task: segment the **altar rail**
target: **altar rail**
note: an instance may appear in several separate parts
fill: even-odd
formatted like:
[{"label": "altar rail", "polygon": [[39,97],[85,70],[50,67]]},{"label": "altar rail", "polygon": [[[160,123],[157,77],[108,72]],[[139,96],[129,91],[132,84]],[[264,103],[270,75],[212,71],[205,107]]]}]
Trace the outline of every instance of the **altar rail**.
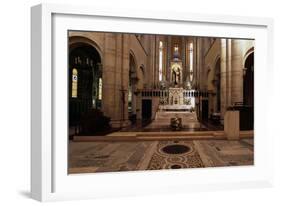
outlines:
[{"label": "altar rail", "polygon": [[[169,90],[164,90],[157,89],[153,90],[143,90],[141,91],[142,97],[168,97],[169,93]],[[183,96],[186,97],[200,97],[198,96],[204,97],[208,97],[208,92],[197,91],[191,90],[183,90]]]}]

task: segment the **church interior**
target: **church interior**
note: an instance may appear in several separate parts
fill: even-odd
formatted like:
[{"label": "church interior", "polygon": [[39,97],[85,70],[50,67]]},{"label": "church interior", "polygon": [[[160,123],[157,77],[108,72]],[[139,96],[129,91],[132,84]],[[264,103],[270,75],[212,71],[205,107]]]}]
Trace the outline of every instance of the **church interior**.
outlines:
[{"label": "church interior", "polygon": [[69,139],[68,156],[69,174],[82,173],[147,170],[238,166],[254,165],[254,39],[241,39],[229,38],[141,34],[81,31],[68,31],[68,117]]}]

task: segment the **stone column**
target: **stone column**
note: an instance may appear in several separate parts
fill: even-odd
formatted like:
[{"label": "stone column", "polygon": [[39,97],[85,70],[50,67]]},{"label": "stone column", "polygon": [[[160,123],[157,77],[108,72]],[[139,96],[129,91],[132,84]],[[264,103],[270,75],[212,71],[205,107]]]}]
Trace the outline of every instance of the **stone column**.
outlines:
[{"label": "stone column", "polygon": [[132,113],[135,114],[136,114],[137,102],[137,96],[135,94],[137,86],[136,83],[133,87],[132,92]]},{"label": "stone column", "polygon": [[114,83],[115,88],[114,93],[114,105],[115,103],[114,109],[114,113],[112,118],[112,122],[111,122],[113,127],[121,127],[122,113],[122,108],[121,95],[120,91],[122,87],[121,83],[122,67],[122,34],[116,34],[116,44],[115,63]]},{"label": "stone column", "polygon": [[236,102],[243,102],[243,64],[242,59],[243,61],[242,52],[241,41],[239,40],[232,40],[231,47],[231,104],[233,104]]},{"label": "stone column", "polygon": [[[128,110],[128,103],[129,77],[129,41],[130,35],[128,34],[123,34],[122,47],[122,75],[121,82],[123,94],[124,96],[123,95],[121,99],[122,109],[122,125],[123,127],[128,125],[130,122],[129,123]],[[120,94],[122,95],[122,93],[120,90]]]},{"label": "stone column", "polygon": [[129,34],[118,34],[106,33],[104,38],[105,40],[104,54],[103,77],[103,86],[102,105],[102,109],[105,115],[111,118],[111,123],[112,127],[120,127],[125,126],[129,124],[128,117],[128,91],[129,69]]},{"label": "stone column", "polygon": [[203,90],[208,89],[205,86],[205,82],[207,82],[206,69],[207,69],[205,65],[204,54],[204,38],[200,38],[201,45],[200,48],[200,76],[199,75],[200,83],[200,89]]},{"label": "stone column", "polygon": [[154,67],[155,72],[154,81],[154,85],[158,85],[159,79],[159,36],[156,36],[155,41],[155,61],[156,59],[155,64],[155,69]]},{"label": "stone column", "polygon": [[105,33],[104,54],[104,61],[102,73],[103,84],[102,91],[102,110],[106,116],[113,118],[114,118],[114,109],[113,111],[114,103],[114,96],[115,90],[114,86],[115,82],[114,76],[115,72],[115,55],[116,51],[115,44],[116,43],[115,39],[115,35],[111,33]]},{"label": "stone column", "polygon": [[[188,50],[186,58],[186,68],[187,66],[186,73],[186,81],[190,81],[191,80],[190,77],[190,43],[192,43],[192,39],[189,37],[187,41],[187,50]],[[192,83],[191,81],[190,83]]]},{"label": "stone column", "polygon": [[188,77],[189,65],[188,61],[189,55],[188,45],[188,41],[189,41],[187,37],[186,36],[185,43],[185,66],[186,66],[185,70],[184,81],[188,81]]},{"label": "stone column", "polygon": [[193,85],[196,85],[197,81],[197,37],[192,38],[194,39],[193,42]]},{"label": "stone column", "polygon": [[185,78],[184,78],[186,75],[186,59],[185,61],[186,57],[186,50],[185,37],[182,37],[182,47],[181,52],[182,50],[181,54],[182,53],[181,57],[182,55],[182,69],[183,67],[182,74],[182,81],[183,79],[182,83],[185,83]]},{"label": "stone column", "polygon": [[240,117],[240,115],[239,111],[228,111],[225,113],[224,122],[224,131],[228,140],[239,140],[240,125],[239,121]]},{"label": "stone column", "polygon": [[154,46],[155,39],[155,35],[150,35],[149,38],[151,43],[149,47],[149,57],[147,62],[146,75],[146,76],[150,78],[147,78],[147,86],[150,87],[154,84],[154,74],[155,58],[155,44]]},{"label": "stone column", "polygon": [[120,127],[125,126],[129,123],[128,118],[128,90],[129,68],[129,52],[128,48],[129,40],[129,35],[125,34],[119,34],[105,33],[104,56],[103,75],[102,73],[103,80],[103,84],[102,93],[103,91],[102,100],[102,109],[105,115],[111,118],[111,123],[112,127]]},{"label": "stone column", "polygon": [[171,37],[169,34],[167,44],[167,62],[166,75],[167,79],[166,77],[167,82],[170,82],[170,69],[171,53]]},{"label": "stone column", "polygon": [[[200,38],[198,37],[196,37],[196,52],[195,56],[196,60],[196,82],[197,86],[199,86],[200,80],[199,76],[200,72],[200,58],[199,60],[200,54]],[[197,89],[199,89],[198,87]]]},{"label": "stone column", "polygon": [[221,66],[220,77],[220,88],[221,106],[221,117],[223,120],[226,109],[226,75],[227,61],[227,57],[226,53],[227,49],[227,40],[225,39],[221,39],[221,63],[220,68]]},{"label": "stone column", "polygon": [[232,41],[231,39],[227,39],[227,68],[226,73],[227,71],[226,76],[226,88],[227,94],[226,103],[226,107],[232,106],[231,105],[231,41]]}]

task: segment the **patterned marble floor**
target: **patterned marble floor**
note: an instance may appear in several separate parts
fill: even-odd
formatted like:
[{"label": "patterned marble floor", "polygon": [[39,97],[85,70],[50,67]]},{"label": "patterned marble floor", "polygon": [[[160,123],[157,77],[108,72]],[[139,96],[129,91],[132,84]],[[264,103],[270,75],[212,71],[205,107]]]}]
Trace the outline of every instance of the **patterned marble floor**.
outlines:
[{"label": "patterned marble floor", "polygon": [[106,172],[123,171],[148,170],[169,169],[192,168],[227,166],[253,165],[254,161],[254,143],[253,139],[246,139],[238,141],[218,140],[210,140],[162,141],[123,142],[69,142],[69,174],[82,173]]}]

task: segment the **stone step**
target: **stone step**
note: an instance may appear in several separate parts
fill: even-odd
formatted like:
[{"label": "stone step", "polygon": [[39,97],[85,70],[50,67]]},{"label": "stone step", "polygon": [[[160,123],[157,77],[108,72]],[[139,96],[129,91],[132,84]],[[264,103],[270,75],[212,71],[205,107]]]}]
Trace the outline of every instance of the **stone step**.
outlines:
[{"label": "stone step", "polygon": [[[220,140],[226,139],[226,137],[224,131],[198,131],[194,132],[180,131],[174,131],[172,132],[116,132],[112,134],[105,136],[75,136],[73,137],[73,141],[89,142],[96,141],[106,141],[110,142],[121,141],[149,141],[172,140],[203,140],[207,139]],[[239,135],[240,139],[251,138],[253,138],[254,132],[252,131],[240,131]]]},{"label": "stone step", "polygon": [[73,141],[78,142],[87,142],[98,141],[96,142],[103,141],[109,142],[128,141],[148,141],[167,140],[194,140],[213,139],[227,139],[223,136],[218,136],[216,137],[212,135],[198,135],[194,136],[190,135],[191,136],[182,135],[172,136],[174,137],[168,136],[156,135],[152,136],[149,135],[145,136],[75,136],[73,137]]},{"label": "stone step", "polygon": [[[149,132],[151,133],[146,132],[135,135],[138,136],[185,136],[183,135],[188,136],[211,136],[209,135],[213,136],[214,134],[214,132],[210,131],[198,131],[194,132],[178,131],[169,131],[167,132],[160,132],[162,133],[156,132]],[[222,134],[224,133],[223,131]]]}]

